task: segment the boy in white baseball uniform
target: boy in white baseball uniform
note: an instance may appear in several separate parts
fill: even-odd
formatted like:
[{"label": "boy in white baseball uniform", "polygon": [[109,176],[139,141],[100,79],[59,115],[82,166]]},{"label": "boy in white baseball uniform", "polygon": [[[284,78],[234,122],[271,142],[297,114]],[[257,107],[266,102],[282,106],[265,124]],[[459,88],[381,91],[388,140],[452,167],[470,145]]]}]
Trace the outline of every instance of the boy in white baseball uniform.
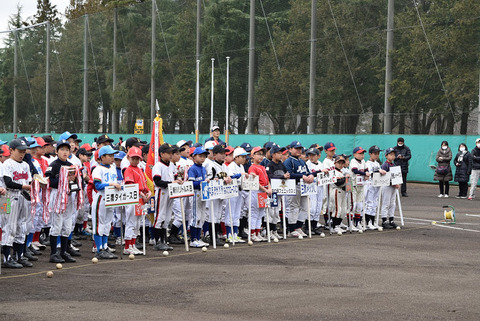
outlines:
[{"label": "boy in white baseball uniform", "polygon": [[[366,228],[370,230],[376,230],[378,227],[375,221],[375,217],[377,209],[378,203],[378,194],[380,190],[379,186],[376,187],[372,186],[372,181],[370,178],[365,186],[365,212]],[[385,174],[386,172],[381,169],[381,165],[379,161],[380,148],[375,145],[369,148],[369,153],[370,157],[366,164],[367,167],[370,174],[377,173]]]},{"label": "boy in white baseball uniform", "polygon": [[353,151],[354,159],[350,163],[349,167],[351,172],[352,178],[352,193],[353,207],[354,221],[350,223],[353,224],[352,230],[361,229],[363,230],[362,221],[362,214],[364,202],[364,182],[370,177],[370,173],[364,159],[364,154],[366,151],[361,147],[355,147]]},{"label": "boy in white baseball uniform", "polygon": [[[381,216],[382,218],[382,227],[385,229],[393,229],[397,228],[397,224],[394,221],[394,214],[396,206],[396,201],[395,190],[400,188],[400,185],[391,185],[391,182],[390,185],[385,187],[381,190],[382,196]],[[386,172],[390,172],[390,167],[396,166],[393,163],[395,159],[395,150],[392,148],[388,148],[385,152],[386,161],[382,165],[381,169]]]},{"label": "boy in white baseball uniform", "polygon": [[[323,232],[317,227],[319,221],[322,210],[324,193],[324,189],[323,186],[318,188],[318,191],[316,195],[310,195],[311,226],[313,234],[319,235]],[[310,172],[315,176],[321,172],[328,172],[328,170],[324,169],[323,163],[319,162],[320,154],[320,150],[317,148],[311,148],[306,151],[306,154],[309,159],[306,164]]]}]

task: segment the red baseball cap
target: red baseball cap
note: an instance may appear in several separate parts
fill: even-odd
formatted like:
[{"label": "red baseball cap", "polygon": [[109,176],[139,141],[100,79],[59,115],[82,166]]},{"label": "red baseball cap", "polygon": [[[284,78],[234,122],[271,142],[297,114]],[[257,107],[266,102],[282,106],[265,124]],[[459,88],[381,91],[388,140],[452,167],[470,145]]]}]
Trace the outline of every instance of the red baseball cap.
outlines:
[{"label": "red baseball cap", "polygon": [[92,149],[91,145],[88,143],[86,143],[82,145],[81,144],[80,148],[83,148],[88,151],[91,151]]},{"label": "red baseball cap", "polygon": [[127,154],[130,157],[140,157],[138,158],[142,159],[142,152],[138,147],[134,146],[130,148]]},{"label": "red baseball cap", "polygon": [[230,146],[227,146],[225,149],[225,154],[228,155],[232,154],[234,152],[234,148]]},{"label": "red baseball cap", "polygon": [[35,137],[35,139],[38,145],[40,145],[42,147],[46,145],[46,143],[43,138],[39,137]]},{"label": "red baseball cap", "polygon": [[265,153],[265,149],[259,146],[255,147],[254,147],[251,152],[252,157],[255,153],[262,151],[264,155]]},{"label": "red baseball cap", "polygon": [[1,146],[1,147],[3,151],[3,152],[2,156],[9,157],[10,155],[10,150],[8,145],[6,144],[4,145]]}]

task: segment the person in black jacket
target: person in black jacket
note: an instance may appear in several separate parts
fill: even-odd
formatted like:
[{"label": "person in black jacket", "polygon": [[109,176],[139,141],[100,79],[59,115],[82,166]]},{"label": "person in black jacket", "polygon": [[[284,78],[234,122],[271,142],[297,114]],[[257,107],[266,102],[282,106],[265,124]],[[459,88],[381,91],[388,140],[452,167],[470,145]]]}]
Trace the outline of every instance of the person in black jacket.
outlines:
[{"label": "person in black jacket", "polygon": [[469,176],[470,176],[472,167],[472,159],[471,155],[468,151],[466,144],[461,143],[458,148],[458,152],[454,160],[454,163],[456,167],[455,175],[453,180],[459,183],[459,193],[455,198],[466,198],[467,196]]},{"label": "person in black jacket", "polygon": [[472,167],[469,193],[468,200],[473,200],[475,197],[475,192],[479,178],[480,178],[480,138],[476,138],[476,144],[475,148],[473,148],[471,153],[472,159]]},{"label": "person in black jacket", "polygon": [[404,144],[404,140],[401,136],[397,140],[397,144],[394,148],[395,153],[395,157],[394,164],[401,167],[402,176],[403,180],[403,184],[401,186],[401,192],[403,197],[408,197],[407,192],[407,178],[409,162],[411,158],[411,152],[409,147]]}]

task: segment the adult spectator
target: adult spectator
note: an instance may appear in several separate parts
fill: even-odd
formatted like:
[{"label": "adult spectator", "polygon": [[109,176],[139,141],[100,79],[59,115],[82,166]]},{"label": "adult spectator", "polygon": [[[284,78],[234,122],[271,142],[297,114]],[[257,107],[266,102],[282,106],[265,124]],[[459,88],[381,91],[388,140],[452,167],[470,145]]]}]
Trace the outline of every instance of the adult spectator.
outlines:
[{"label": "adult spectator", "polygon": [[402,176],[403,180],[403,183],[401,187],[401,192],[403,197],[408,197],[407,192],[407,178],[409,162],[411,158],[411,152],[409,147],[405,145],[404,140],[401,136],[397,140],[397,144],[394,148],[395,153],[395,157],[394,164],[401,167]]},{"label": "adult spectator", "polygon": [[434,180],[440,181],[439,182],[440,193],[437,197],[442,197],[449,198],[449,183],[453,178],[452,171],[450,165],[452,158],[452,153],[447,141],[443,141],[441,144],[441,148],[437,151],[436,160],[438,164],[434,176]]},{"label": "adult spectator", "polygon": [[221,145],[225,148],[226,147],[226,143],[220,139],[220,130],[219,126],[213,126],[211,129],[211,134],[212,136],[205,140],[205,142],[212,141],[213,141],[217,144]]},{"label": "adult spectator", "polygon": [[455,175],[454,180],[459,183],[459,193],[455,198],[463,198],[463,199],[467,198],[468,186],[469,177],[471,173],[472,165],[472,159],[471,155],[468,151],[466,144],[461,143],[458,148],[458,152],[454,160],[454,163],[456,167]]},{"label": "adult spectator", "polygon": [[480,138],[476,138],[476,144],[475,148],[473,148],[471,153],[472,157],[472,168],[470,180],[469,200],[473,200],[475,197],[475,193],[477,185],[480,175]]}]

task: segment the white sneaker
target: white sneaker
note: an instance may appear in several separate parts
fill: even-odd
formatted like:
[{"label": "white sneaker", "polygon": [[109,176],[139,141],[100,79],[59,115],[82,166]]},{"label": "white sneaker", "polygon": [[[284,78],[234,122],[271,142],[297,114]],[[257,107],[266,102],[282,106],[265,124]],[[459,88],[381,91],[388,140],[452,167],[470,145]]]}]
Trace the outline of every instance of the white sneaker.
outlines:
[{"label": "white sneaker", "polygon": [[236,244],[237,243],[245,243],[246,241],[244,240],[236,234],[234,236]]},{"label": "white sneaker", "polygon": [[202,248],[204,246],[199,240],[195,240],[190,242],[190,247],[198,248]]},{"label": "white sneaker", "polygon": [[292,237],[297,238],[301,235],[298,233],[299,232],[295,230],[291,232],[288,234],[288,237]]},{"label": "white sneaker", "polygon": [[203,241],[204,240],[199,240],[198,243],[199,241],[203,248],[204,247],[209,247],[210,244]]},{"label": "white sneaker", "polygon": [[80,251],[79,248],[76,247],[72,245],[70,245],[70,248],[75,251],[79,252]]},{"label": "white sneaker", "polygon": [[112,248],[111,249],[108,245],[106,249],[107,251],[108,249],[111,253],[115,253],[116,250]]},{"label": "white sneaker", "polygon": [[441,198],[445,195],[441,194],[440,194],[436,197]]},{"label": "white sneaker", "polygon": [[364,228],[361,222],[359,222],[356,227],[358,228],[356,229],[363,230],[364,230]]},{"label": "white sneaker", "polygon": [[142,251],[135,247],[137,246],[133,245],[132,247],[133,249],[134,255],[143,255],[143,251]]},{"label": "white sneaker", "polygon": [[446,194],[445,193],[444,198],[448,198],[449,196],[450,195]]},{"label": "white sneaker", "polygon": [[349,227],[343,223],[341,223],[340,222],[339,227],[343,229],[347,229]]},{"label": "white sneaker", "polygon": [[344,230],[339,226],[338,226],[334,228],[333,232],[335,233],[339,233],[339,232],[343,233],[346,231]]},{"label": "white sneaker", "polygon": [[354,223],[351,223],[351,231],[353,232],[357,232],[360,230],[355,226],[352,224]]},{"label": "white sneaker", "polygon": [[153,246],[157,244],[156,243],[155,239],[149,239],[149,240],[148,244]]},{"label": "white sneaker", "polygon": [[133,247],[130,245],[128,249],[125,249],[124,247],[123,254],[126,255],[135,254],[134,251]]},{"label": "white sneaker", "polygon": [[92,248],[92,253],[97,253],[97,248],[98,247],[94,246]]},{"label": "white sneaker", "polygon": [[296,230],[299,234],[300,235],[303,237],[307,237],[308,236],[301,228],[297,228]]},{"label": "white sneaker", "polygon": [[256,237],[258,236],[255,234],[251,234],[251,237],[250,238],[252,242],[261,242],[262,240]]},{"label": "white sneaker", "polygon": [[274,231],[273,230],[272,235],[278,239],[279,240],[284,238],[278,234],[278,231]]},{"label": "white sneaker", "polygon": [[267,237],[263,237],[261,234],[257,234],[257,239],[258,239],[262,242],[268,241],[268,238]]},{"label": "white sneaker", "polygon": [[375,230],[376,229],[372,223],[370,222],[369,222],[366,227],[366,229],[371,230]]},{"label": "white sneaker", "polygon": [[122,245],[122,238],[121,237],[117,237],[115,241],[115,245]]},{"label": "white sneaker", "polygon": [[229,243],[233,243],[234,238],[233,237],[231,234],[227,237],[226,242]]}]

